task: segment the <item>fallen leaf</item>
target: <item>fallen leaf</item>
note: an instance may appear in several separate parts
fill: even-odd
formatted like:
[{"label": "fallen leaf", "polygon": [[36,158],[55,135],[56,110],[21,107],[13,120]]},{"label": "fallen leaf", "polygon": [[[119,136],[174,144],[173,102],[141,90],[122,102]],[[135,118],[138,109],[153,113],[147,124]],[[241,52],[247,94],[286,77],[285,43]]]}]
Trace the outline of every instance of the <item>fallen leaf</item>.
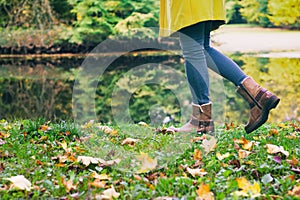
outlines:
[{"label": "fallen leaf", "polygon": [[87,129],[92,127],[94,123],[94,120],[90,120],[89,122],[85,123],[82,127],[83,129]]},{"label": "fallen leaf", "polygon": [[272,182],[274,180],[272,176],[270,175],[272,174],[267,174],[263,176],[261,180],[261,182],[265,184],[266,185],[268,183]]},{"label": "fallen leaf", "polygon": [[117,135],[118,131],[111,128],[111,127],[103,125],[99,125],[98,128],[103,132],[107,134],[113,135],[113,136]]},{"label": "fallen leaf", "polygon": [[216,156],[218,159],[219,160],[221,161],[222,160],[226,158],[230,157],[230,153],[228,152],[224,154],[223,155],[218,152],[217,151]]},{"label": "fallen leaf", "polygon": [[196,191],[197,195],[198,195],[196,199],[197,200],[214,200],[214,195],[210,190],[210,188],[208,184],[201,184]]},{"label": "fallen leaf", "polygon": [[187,172],[193,176],[193,177],[198,176],[203,176],[207,174],[204,169],[198,169],[200,168],[196,169],[192,169],[188,167],[187,168]]},{"label": "fallen leaf", "polygon": [[110,180],[111,178],[106,174],[99,174],[95,172],[93,173],[92,173],[91,177],[99,180]]},{"label": "fallen leaf", "polygon": [[195,149],[194,151],[194,155],[193,156],[194,160],[202,160],[202,153],[199,149]]},{"label": "fallen leaf", "polygon": [[190,141],[191,143],[199,141],[204,141],[202,140],[206,139],[206,135],[201,135],[203,136],[195,137],[191,138]]},{"label": "fallen leaf", "polygon": [[237,144],[242,144],[242,148],[245,150],[251,150],[254,144],[254,142],[252,141],[246,140],[246,139],[242,137],[241,139],[234,139],[234,143]]},{"label": "fallen leaf", "polygon": [[270,135],[278,135],[279,134],[278,130],[274,129],[270,129],[269,134]]},{"label": "fallen leaf", "polygon": [[107,189],[108,190],[103,191],[101,195],[97,195],[96,194],[95,199],[112,200],[114,198],[118,198],[120,195],[120,193],[116,192],[114,187],[112,184],[111,188]]},{"label": "fallen leaf", "polygon": [[293,168],[290,170],[297,174],[300,174],[300,168]]},{"label": "fallen leaf", "polygon": [[136,139],[131,138],[127,138],[124,140],[123,141],[121,144],[122,145],[126,145],[126,144],[130,146],[134,146],[135,144],[138,140]]},{"label": "fallen leaf", "polygon": [[298,160],[294,155],[292,159],[293,160],[285,160],[292,166],[297,166],[299,162]]},{"label": "fallen leaf", "polygon": [[236,178],[236,180],[238,184],[238,188],[241,189],[241,190],[233,192],[232,195],[237,196],[243,196],[247,197],[250,196],[251,198],[255,198],[261,196],[260,191],[260,187],[258,183],[256,182],[255,181],[253,185],[244,177],[240,177],[242,178]]},{"label": "fallen leaf", "polygon": [[294,186],[294,188],[290,191],[288,191],[288,195],[294,196],[295,197],[300,198],[300,186]]},{"label": "fallen leaf", "polygon": [[18,176],[14,176],[9,178],[5,178],[5,179],[10,181],[13,184],[11,184],[10,188],[24,190],[30,191],[31,187],[31,184],[29,180],[27,179],[22,175],[16,175]]},{"label": "fallen leaf", "polygon": [[11,135],[10,134],[9,132],[5,133],[4,132],[0,132],[0,138],[7,138]]},{"label": "fallen leaf", "polygon": [[106,182],[104,181],[102,181],[98,179],[94,180],[95,181],[88,183],[92,186],[98,188],[105,188],[106,184]]},{"label": "fallen leaf", "polygon": [[138,125],[145,126],[147,127],[149,125],[146,123],[141,121],[141,122],[138,123]]},{"label": "fallen leaf", "polygon": [[62,183],[65,187],[66,191],[69,192],[73,189],[76,190],[77,186],[77,183],[76,186],[73,182],[73,180],[68,180],[67,182],[63,176],[62,179]]},{"label": "fallen leaf", "polygon": [[99,159],[97,158],[92,157],[88,156],[78,156],[77,158],[77,162],[82,162],[85,166],[89,166],[92,162],[92,164],[97,164],[99,163]]},{"label": "fallen leaf", "polygon": [[73,150],[70,148],[68,148],[66,141],[61,142],[60,144],[67,154],[68,153],[69,153]]},{"label": "fallen leaf", "polygon": [[239,150],[238,153],[238,157],[241,159],[243,159],[249,156],[251,153],[250,151],[243,150]]},{"label": "fallen leaf", "polygon": [[152,158],[148,156],[149,155],[145,153],[141,153],[141,154],[137,156],[137,160],[141,161],[141,165],[142,165],[140,169],[136,172],[139,173],[145,173],[150,171],[156,168],[157,164],[157,158],[153,159]]},{"label": "fallen leaf", "polygon": [[216,146],[217,142],[217,139],[214,137],[209,137],[211,138],[207,138],[202,141],[201,147],[204,148],[205,154],[207,154],[215,149],[217,145]]},{"label": "fallen leaf", "polygon": [[0,139],[0,145],[4,145],[6,142],[4,140]]},{"label": "fallen leaf", "polygon": [[52,128],[47,125],[41,125],[38,130],[40,130],[46,132],[50,130],[52,130],[50,129]]},{"label": "fallen leaf", "polygon": [[276,163],[281,164],[282,164],[282,160],[280,156],[274,156],[273,159]]},{"label": "fallen leaf", "polygon": [[285,149],[281,146],[279,146],[271,144],[266,144],[267,152],[270,154],[274,154],[281,153],[287,157],[289,156],[289,152],[284,150]]}]

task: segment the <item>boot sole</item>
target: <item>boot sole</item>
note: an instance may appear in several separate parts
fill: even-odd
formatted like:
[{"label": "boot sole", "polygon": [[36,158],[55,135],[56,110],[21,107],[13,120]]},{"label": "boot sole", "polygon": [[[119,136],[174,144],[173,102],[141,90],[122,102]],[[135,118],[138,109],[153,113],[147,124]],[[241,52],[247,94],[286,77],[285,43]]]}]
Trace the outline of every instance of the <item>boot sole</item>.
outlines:
[{"label": "boot sole", "polygon": [[250,133],[258,128],[265,123],[268,119],[269,113],[271,109],[275,109],[279,103],[280,101],[280,100],[277,96],[273,95],[274,96],[271,96],[269,100],[267,102],[264,110],[263,111],[261,118],[258,122],[258,123],[254,124],[256,125],[252,127],[245,127],[246,133]]}]

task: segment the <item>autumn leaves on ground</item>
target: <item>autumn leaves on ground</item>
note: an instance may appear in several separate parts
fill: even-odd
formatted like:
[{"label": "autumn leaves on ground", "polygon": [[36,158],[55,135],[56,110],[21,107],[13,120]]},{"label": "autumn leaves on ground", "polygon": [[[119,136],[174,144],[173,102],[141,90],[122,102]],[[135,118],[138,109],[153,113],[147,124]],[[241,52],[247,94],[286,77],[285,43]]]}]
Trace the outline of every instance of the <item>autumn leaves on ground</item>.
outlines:
[{"label": "autumn leaves on ground", "polygon": [[[300,198],[300,169],[299,158],[300,128],[299,124],[288,122],[280,124],[266,124],[255,132],[247,135],[241,126],[237,126],[232,123],[218,128],[215,137],[192,134],[183,150],[166,163],[160,162],[160,153],[171,141],[178,140],[178,134],[163,134],[144,123],[119,127],[111,126],[90,122],[80,126],[64,121],[57,123],[40,120],[21,120],[10,122],[3,120],[0,123],[0,193],[1,199],[23,198],[44,199],[50,198],[65,199],[184,199],[294,199]],[[129,151],[130,160],[124,156]],[[106,144],[111,144],[115,147],[111,149]],[[124,152],[118,155],[118,151]]]}]

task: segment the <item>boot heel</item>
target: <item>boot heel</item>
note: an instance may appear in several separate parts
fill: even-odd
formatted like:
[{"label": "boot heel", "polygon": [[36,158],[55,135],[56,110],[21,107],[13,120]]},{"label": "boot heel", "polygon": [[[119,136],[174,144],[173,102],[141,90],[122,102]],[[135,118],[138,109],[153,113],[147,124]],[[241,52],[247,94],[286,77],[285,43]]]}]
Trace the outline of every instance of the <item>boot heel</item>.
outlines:
[{"label": "boot heel", "polygon": [[272,110],[270,109],[275,109],[279,103],[280,101],[280,100],[277,96],[273,95],[270,99],[269,102],[270,100],[270,104],[269,109]]}]

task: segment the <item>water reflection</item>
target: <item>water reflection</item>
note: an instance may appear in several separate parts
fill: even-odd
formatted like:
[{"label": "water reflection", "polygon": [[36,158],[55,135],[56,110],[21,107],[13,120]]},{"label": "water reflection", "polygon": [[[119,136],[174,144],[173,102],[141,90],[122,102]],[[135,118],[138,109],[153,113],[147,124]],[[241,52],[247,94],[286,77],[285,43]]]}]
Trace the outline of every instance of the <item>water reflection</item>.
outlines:
[{"label": "water reflection", "polygon": [[[67,57],[45,58],[0,58],[0,118],[27,118],[44,117],[47,119],[55,119],[57,118],[68,119],[72,118],[72,99],[73,85],[80,66],[84,58],[80,56]],[[295,120],[300,121],[300,58],[270,58],[265,56],[261,57],[235,54],[230,56],[241,66],[244,71],[262,85],[280,97],[281,101],[277,109],[272,111],[269,121],[273,121],[277,122],[289,120]],[[112,93],[119,80],[124,81],[124,74],[134,67],[140,65],[150,63],[160,63],[160,66],[166,65],[184,73],[182,58],[176,55],[170,55],[159,53],[137,55],[133,54],[124,56],[114,62],[99,80],[95,99],[97,116],[99,120],[104,122],[113,121],[111,109]],[[136,90],[131,92],[129,112],[133,120],[137,122],[139,121],[154,122],[158,123],[167,117],[176,120],[180,119],[180,106],[182,106],[176,97],[169,88],[156,84],[145,84]],[[211,80],[213,88],[212,95],[218,96],[222,93],[226,94],[225,103],[218,102],[218,98],[214,98],[215,106],[214,111],[215,117],[229,121],[243,122],[247,121],[249,112],[247,103],[235,92],[236,88],[232,83],[224,80],[224,88],[214,87],[214,76]],[[186,99],[184,105],[189,105],[190,99],[189,91],[185,91]],[[158,77],[158,72],[148,70],[147,76]],[[178,87],[181,83],[174,83],[174,87]],[[127,82],[128,83],[133,80],[131,76]],[[223,109],[219,104],[226,105]],[[161,82],[165,82],[162,78]]]}]

